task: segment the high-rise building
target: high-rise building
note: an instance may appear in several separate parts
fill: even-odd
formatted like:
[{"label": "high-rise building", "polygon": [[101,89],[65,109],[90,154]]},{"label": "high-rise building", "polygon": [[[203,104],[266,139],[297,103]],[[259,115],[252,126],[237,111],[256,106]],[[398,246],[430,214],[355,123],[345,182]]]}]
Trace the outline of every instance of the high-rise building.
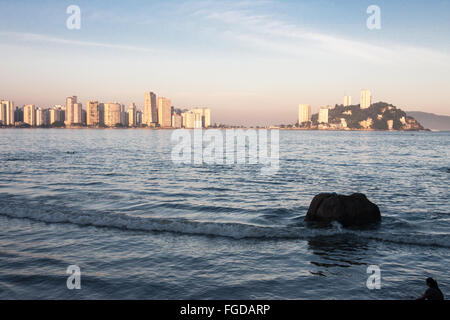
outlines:
[{"label": "high-rise building", "polygon": [[48,126],[50,123],[50,114],[48,109],[38,108],[36,110],[36,126]]},{"label": "high-rise building", "polygon": [[36,109],[36,126],[43,126],[44,124],[44,114],[43,109],[39,107],[39,108]]},{"label": "high-rise building", "polygon": [[60,115],[57,109],[53,108],[49,110],[50,118],[50,125],[53,125],[54,123],[59,122],[59,117]]},{"label": "high-rise building", "polygon": [[64,121],[66,117],[66,108],[64,105],[61,111],[61,121],[65,122]]},{"label": "high-rise building", "polygon": [[346,106],[350,106],[351,104],[351,96],[344,96],[343,101],[343,105]]},{"label": "high-rise building", "polygon": [[104,122],[106,126],[113,127],[117,126],[122,124],[121,120],[121,111],[122,107],[121,104],[117,103],[105,103],[104,106],[105,121]]},{"label": "high-rise building", "polygon": [[82,125],[84,126],[86,125],[87,115],[87,114],[86,110],[82,109],[81,110],[81,115]]},{"label": "high-rise building", "polygon": [[311,106],[308,104],[299,104],[298,115],[298,123],[301,124],[305,122],[309,122],[311,119]]},{"label": "high-rise building", "polygon": [[74,103],[73,106],[73,124],[81,125],[83,124],[82,111],[82,104],[80,103]]},{"label": "high-rise building", "polygon": [[26,105],[24,108],[24,123],[25,123],[31,126],[36,126],[36,112],[35,105]]},{"label": "high-rise building", "polygon": [[0,100],[0,123],[3,125],[14,125],[15,121],[15,118],[14,101]]},{"label": "high-rise building", "polygon": [[[78,103],[77,102],[77,97],[75,96],[71,96],[73,97],[67,97],[66,100],[65,120],[65,124],[66,126],[70,126],[74,124],[75,123],[74,114],[74,104]],[[80,115],[79,114],[81,120],[81,113]]]},{"label": "high-rise building", "polygon": [[195,113],[195,115],[194,128],[198,129],[202,129],[200,128],[204,127],[203,117],[198,113]]},{"label": "high-rise building", "polygon": [[327,107],[321,107],[319,110],[318,119],[318,123],[328,123],[328,116],[329,108]]},{"label": "high-rise building", "polygon": [[135,127],[137,124],[137,118],[136,120],[137,111],[135,103],[131,103],[128,109],[128,126],[133,127]]},{"label": "high-rise building", "polygon": [[204,120],[204,127],[207,128],[211,126],[211,112],[209,108],[204,108],[204,114],[203,112]]},{"label": "high-rise building", "polygon": [[0,122],[1,122],[5,125],[9,125],[13,126],[15,122],[15,116],[14,103],[13,101],[9,101],[3,100],[5,101],[0,101]]},{"label": "high-rise building", "polygon": [[360,107],[361,109],[365,109],[371,106],[372,102],[372,98],[370,90],[364,90],[366,89],[362,90],[361,89],[360,100]]},{"label": "high-rise building", "polygon": [[184,128],[191,129],[195,128],[195,125],[196,113],[195,113],[191,111],[187,111],[182,113],[182,123]]},{"label": "high-rise building", "polygon": [[201,128],[203,127],[203,119],[202,115],[197,111],[193,111],[196,109],[194,109],[182,113],[182,126],[188,129]]},{"label": "high-rise building", "polygon": [[186,124],[187,122],[187,117],[188,111],[184,112],[182,112],[181,115],[182,127],[187,128]]},{"label": "high-rise building", "polygon": [[44,121],[43,121],[45,126],[49,126],[50,124],[50,108],[49,110],[48,108],[44,110]]},{"label": "high-rise building", "polygon": [[[152,93],[154,96],[153,92],[146,92],[144,96],[144,101],[143,118],[142,123],[148,126],[149,126],[151,117],[151,109]],[[156,95],[155,98],[156,100]]]},{"label": "high-rise building", "polygon": [[6,105],[0,99],[0,124],[3,125],[7,125],[6,107]]},{"label": "high-rise building", "polygon": [[128,126],[128,121],[129,123],[128,117],[128,113],[124,104],[121,104],[121,114],[120,123],[124,126]]},{"label": "high-rise building", "polygon": [[58,105],[55,105],[55,107],[49,110],[49,124],[52,125],[58,122],[58,123],[64,120],[62,106]]},{"label": "high-rise building", "polygon": [[163,97],[159,97],[158,100],[158,124],[163,128],[170,128],[171,126],[171,117],[172,119],[171,112],[171,100]]},{"label": "high-rise building", "polygon": [[156,95],[152,92],[146,92],[145,95],[144,105],[143,118],[142,123],[148,125],[146,126],[150,126],[152,122],[154,124],[158,123],[158,108]]},{"label": "high-rise building", "polygon": [[103,125],[103,115],[102,106],[97,102],[99,101],[87,101],[86,108],[86,122],[87,126],[98,126]]},{"label": "high-rise building", "polygon": [[15,112],[15,122],[23,122],[23,108],[16,107]]},{"label": "high-rise building", "polygon": [[104,103],[100,103],[100,101],[98,105],[99,115],[99,126],[104,126],[105,124],[105,112]]},{"label": "high-rise building", "polygon": [[140,126],[142,123],[143,115],[142,111],[138,110],[137,112],[136,110],[136,126]]},{"label": "high-rise building", "polygon": [[193,108],[195,109],[191,109],[190,111],[198,115],[197,118],[199,117],[201,122],[201,127],[208,128],[211,124],[210,109],[208,108]]},{"label": "high-rise building", "polygon": [[173,112],[172,119],[172,127],[175,128],[181,128],[182,126],[182,116],[180,114],[174,113]]}]

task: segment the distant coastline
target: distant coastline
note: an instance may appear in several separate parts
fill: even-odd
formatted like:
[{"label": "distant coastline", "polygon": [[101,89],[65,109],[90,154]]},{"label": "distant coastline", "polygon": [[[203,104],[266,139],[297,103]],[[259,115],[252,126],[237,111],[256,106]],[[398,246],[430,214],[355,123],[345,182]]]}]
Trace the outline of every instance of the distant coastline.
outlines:
[{"label": "distant coastline", "polygon": [[[261,126],[248,126],[230,125],[217,123],[211,124],[209,110],[207,117],[200,115],[197,121],[185,119],[187,112],[176,111],[185,116],[180,116],[176,126],[163,126],[153,122],[151,126],[134,121],[135,125],[127,125],[121,122],[113,126],[102,125],[90,125],[85,122],[72,124],[68,126],[62,121],[44,125],[32,126],[24,122],[17,122],[13,125],[2,125],[0,128],[33,129],[33,128],[50,129],[140,129],[157,130],[194,129],[199,128],[206,129],[264,129],[326,131],[432,131],[415,119],[411,114],[422,116],[424,114],[434,116],[433,120],[440,116],[418,112],[405,112],[389,103],[382,102],[378,102],[362,109],[360,105],[336,105],[332,107],[321,108],[322,113],[326,114],[325,120],[318,114],[309,115],[309,121],[293,124],[285,124]],[[131,110],[135,113],[135,105]],[[193,111],[188,115],[195,115]],[[450,131],[450,124],[448,128]]]},{"label": "distant coastline", "polygon": [[[230,126],[231,127],[215,127],[201,128],[201,130],[213,130],[211,129],[226,130],[238,129],[247,130],[251,129],[258,130],[272,130],[295,131],[340,131],[347,132],[345,131],[372,132],[443,132],[450,131],[450,130],[435,130],[425,129],[403,130],[391,130],[385,129],[347,128],[343,129],[335,128],[324,128],[320,129],[316,128],[283,127],[274,126],[263,127]],[[42,129],[47,130],[47,129],[70,130],[150,130],[154,131],[163,130],[177,130],[181,129],[190,130],[199,130],[192,128],[174,128],[130,127],[32,127],[0,126],[0,129],[31,130]]]},{"label": "distant coastline", "polygon": [[433,113],[418,111],[406,111],[407,114],[413,117],[418,121],[424,126],[432,131],[450,131],[450,116],[442,115],[438,115]]}]

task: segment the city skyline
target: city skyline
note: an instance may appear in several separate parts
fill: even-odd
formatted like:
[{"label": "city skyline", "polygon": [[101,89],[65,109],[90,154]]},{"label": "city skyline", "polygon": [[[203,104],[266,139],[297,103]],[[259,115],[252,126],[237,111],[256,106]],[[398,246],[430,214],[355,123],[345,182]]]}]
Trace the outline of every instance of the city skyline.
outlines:
[{"label": "city skyline", "polygon": [[20,107],[15,105],[14,101],[0,99],[0,127],[59,127],[74,128],[87,127],[91,128],[116,127],[129,127],[136,128],[140,127],[159,128],[206,128],[211,127],[211,110],[205,107],[185,108],[177,108],[172,105],[171,99],[159,96],[150,91],[144,94],[144,109],[138,109],[135,103],[131,102],[127,110],[121,102],[100,102],[96,100],[87,100],[85,110],[77,95],[66,97],[66,105],[55,105],[51,107],[44,108],[31,104]]},{"label": "city skyline", "polygon": [[[21,107],[15,106],[14,101],[0,99],[0,125],[7,126],[20,126],[25,123],[32,127],[46,127],[55,125],[60,128],[60,123],[69,128],[82,126],[91,127],[138,127],[161,128],[207,128],[212,126],[211,115],[211,108],[195,107],[190,109],[173,106],[171,99],[159,96],[150,90],[144,93],[144,108],[138,109],[135,102],[131,102],[128,109],[120,102],[103,102],[88,100],[84,109],[77,96],[70,96],[66,98],[66,106],[56,105],[47,108],[37,107],[33,104],[25,105]],[[359,104],[351,103],[352,97],[347,95],[343,96],[343,103],[335,103],[335,107],[357,107],[363,110],[380,103],[387,105],[389,110],[396,107],[381,100],[374,104],[371,90],[363,89],[360,92],[360,99]],[[297,122],[290,121],[286,124],[272,124],[256,127],[274,127],[281,126],[311,128],[313,112],[310,104],[298,104]],[[320,106],[316,113],[319,129],[347,129],[347,124],[344,118],[339,119],[341,124],[329,126],[328,116],[329,110],[335,108],[331,105]],[[233,123],[226,123],[214,122],[214,127],[246,127]],[[362,127],[370,128],[374,120],[369,117],[359,122]],[[351,110],[344,110],[343,115],[352,115]],[[389,119],[387,128],[391,130],[393,126]],[[406,125],[407,120],[404,116],[401,124]],[[381,120],[384,116],[378,113],[377,120]]]},{"label": "city skyline", "polygon": [[9,76],[0,78],[0,98],[13,100],[20,106],[32,103],[40,107],[60,104],[60,98],[66,92],[76,92],[82,102],[93,97],[102,101],[122,101],[125,105],[142,100],[142,93],[151,88],[181,105],[206,105],[214,111],[215,122],[249,125],[265,125],[288,122],[296,116],[296,104],[307,101],[316,113],[321,106],[333,104],[344,96],[358,97],[361,88],[372,88],[373,95],[409,111],[423,111],[450,116],[450,84],[449,23],[444,14],[450,9],[450,1],[436,2],[434,6],[410,0],[407,17],[400,2],[380,1],[382,25],[381,30],[369,30],[366,25],[368,1],[349,1],[345,3],[324,0],[321,4],[292,1],[174,1],[169,3],[132,1],[126,4],[77,1],[81,11],[81,30],[70,30],[66,28],[68,2],[46,1],[42,4],[0,1],[4,18],[0,23],[0,60],[9,62],[2,67]]}]

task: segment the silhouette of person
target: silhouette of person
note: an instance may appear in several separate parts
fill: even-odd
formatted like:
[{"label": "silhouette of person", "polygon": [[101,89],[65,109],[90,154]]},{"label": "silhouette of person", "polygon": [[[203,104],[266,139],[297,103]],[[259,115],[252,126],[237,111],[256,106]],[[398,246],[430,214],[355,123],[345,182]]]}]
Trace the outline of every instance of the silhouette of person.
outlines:
[{"label": "silhouette of person", "polygon": [[416,300],[444,300],[444,298],[443,294],[439,288],[438,285],[437,281],[430,277],[426,279],[426,283],[428,287],[428,288],[423,295],[419,298]]}]

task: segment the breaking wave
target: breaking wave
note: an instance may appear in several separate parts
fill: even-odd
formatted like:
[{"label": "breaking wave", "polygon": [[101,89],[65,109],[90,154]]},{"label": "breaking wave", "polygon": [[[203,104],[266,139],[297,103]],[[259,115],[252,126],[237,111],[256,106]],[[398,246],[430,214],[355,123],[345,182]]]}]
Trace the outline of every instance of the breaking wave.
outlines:
[{"label": "breaking wave", "polygon": [[336,222],[331,228],[312,228],[304,226],[265,226],[242,223],[231,223],[198,221],[176,218],[169,219],[149,217],[139,217],[114,213],[59,213],[36,209],[22,210],[14,210],[2,209],[0,215],[12,218],[20,218],[49,223],[69,223],[81,226],[89,226],[115,228],[126,230],[175,233],[179,234],[213,236],[226,237],[236,239],[254,238],[261,239],[294,239],[307,240],[319,237],[347,236],[362,239],[409,245],[444,247],[450,249],[450,234],[424,234],[415,232],[399,233],[376,230],[359,230],[345,229]]}]

